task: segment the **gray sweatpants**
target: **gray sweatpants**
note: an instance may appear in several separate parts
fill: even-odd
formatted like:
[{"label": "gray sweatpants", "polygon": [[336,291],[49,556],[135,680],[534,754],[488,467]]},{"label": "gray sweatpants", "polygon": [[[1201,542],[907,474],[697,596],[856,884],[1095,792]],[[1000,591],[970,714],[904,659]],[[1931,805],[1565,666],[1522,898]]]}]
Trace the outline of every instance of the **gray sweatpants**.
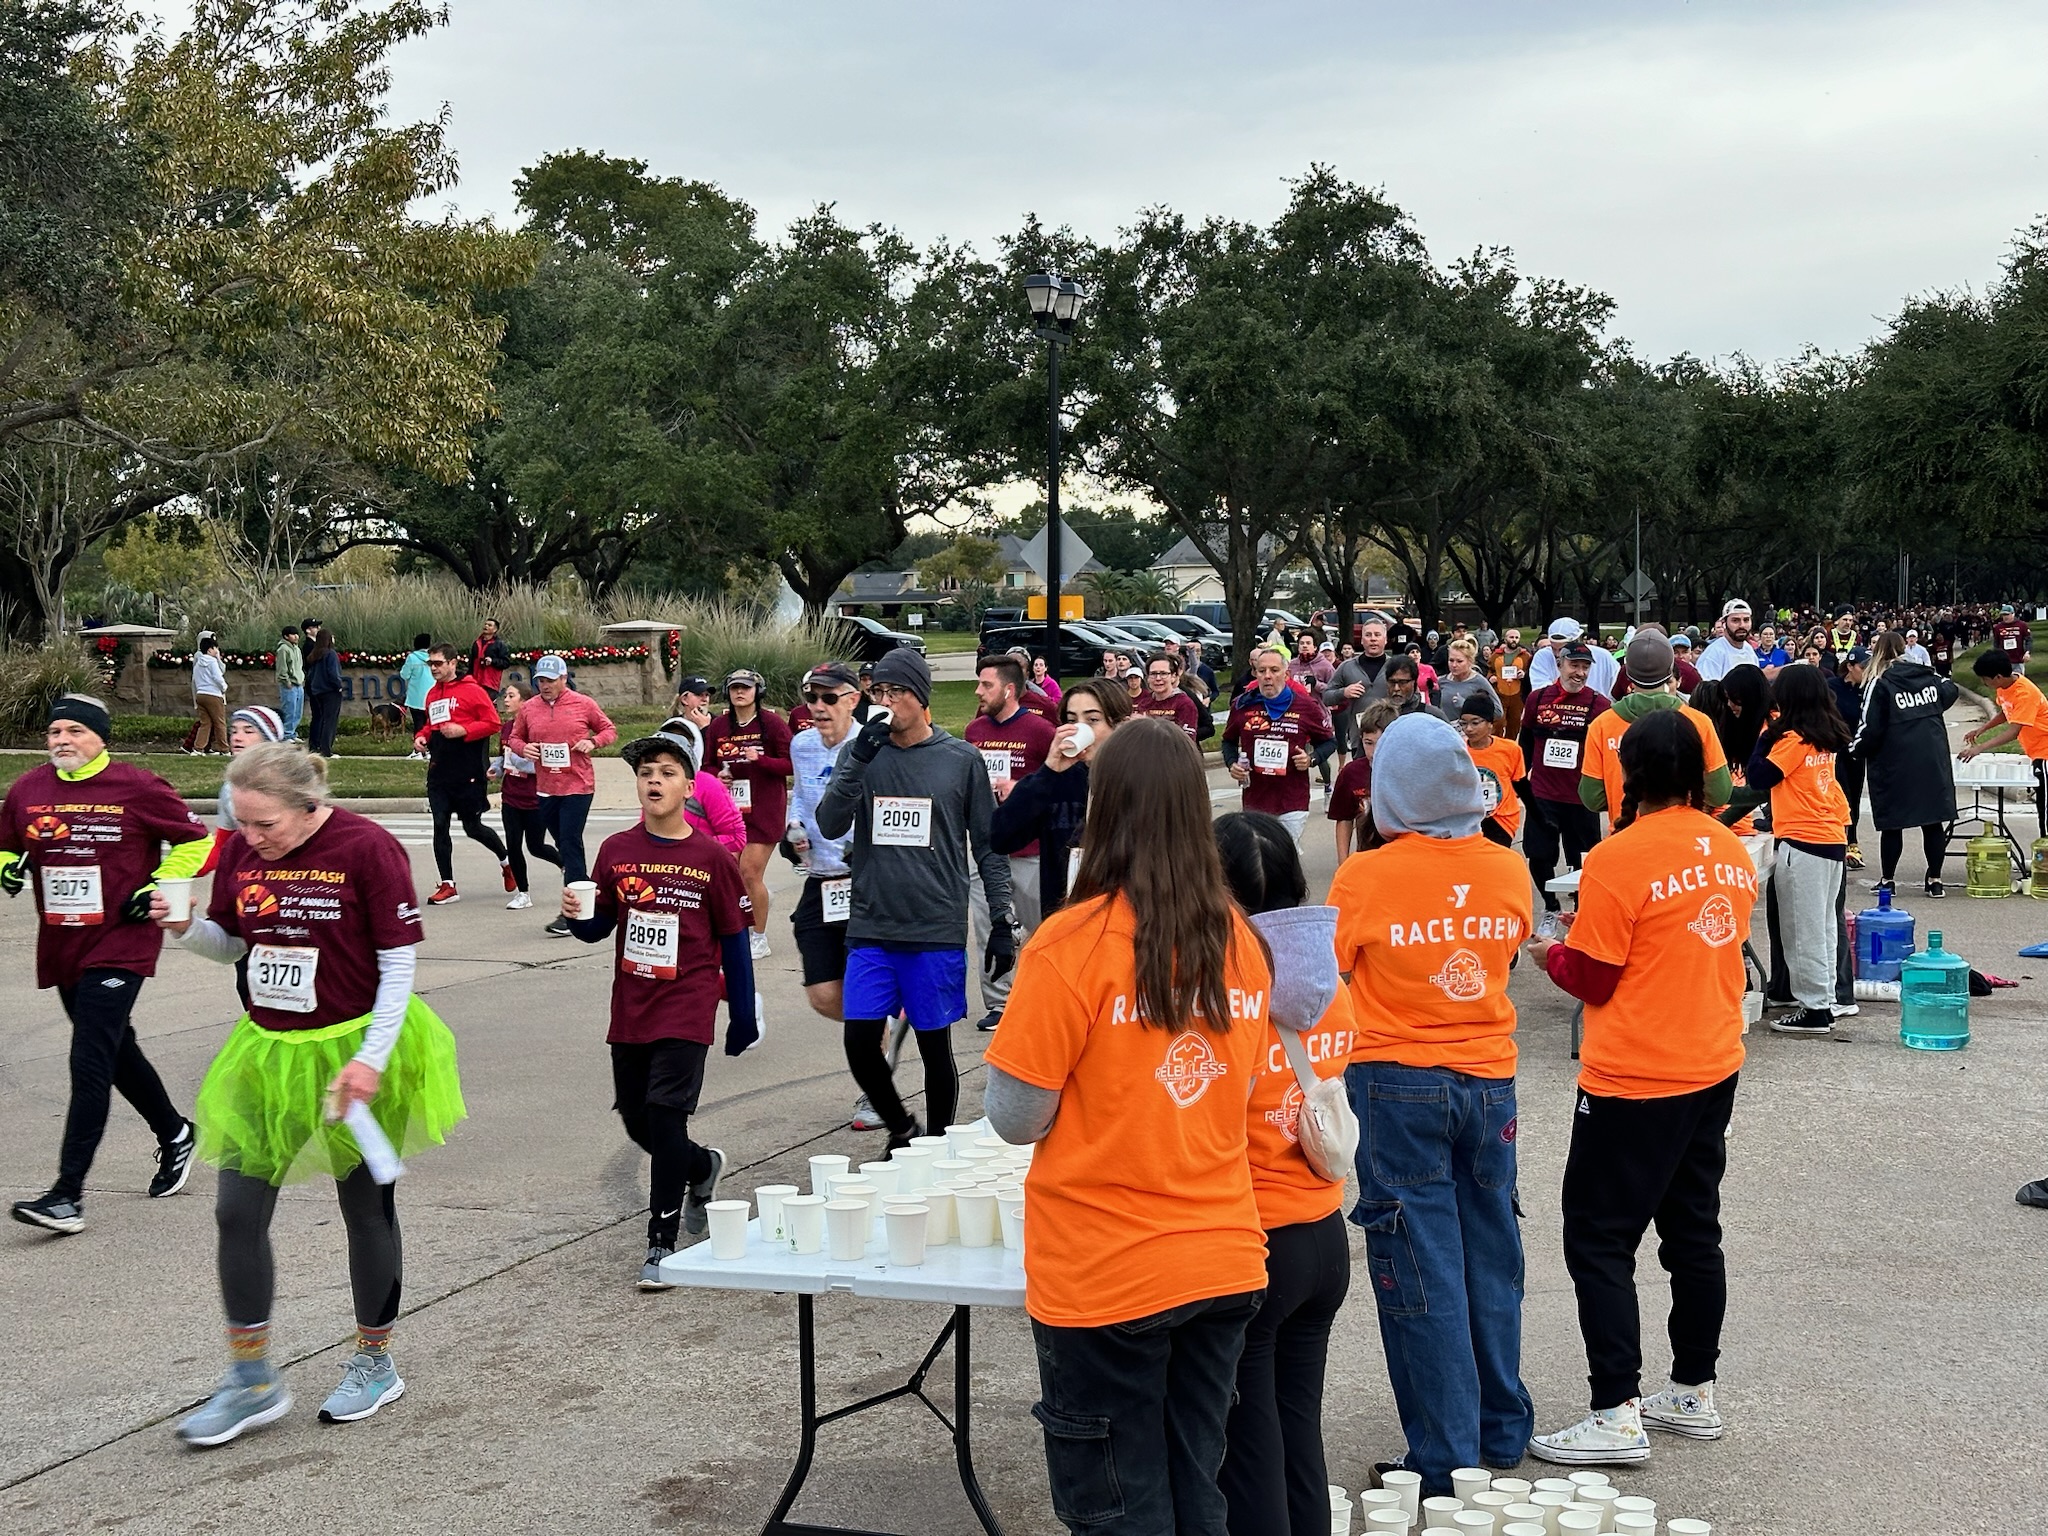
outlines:
[{"label": "gray sweatpants", "polygon": [[[1015,969],[994,982],[988,980],[982,969],[982,961],[991,927],[990,915],[984,887],[977,870],[971,878],[970,903],[973,946],[968,956],[969,970],[979,978],[985,1010],[999,1012],[1005,1007]],[[1019,925],[1017,943],[1019,951],[1041,920],[1041,885],[1039,856],[1011,857],[1009,861],[1014,905]]]},{"label": "gray sweatpants", "polygon": [[1776,849],[1776,864],[1772,877],[1775,886],[1780,927],[1792,997],[1802,1008],[1826,1010],[1835,1001],[1838,935],[1837,905],[1845,877],[1845,862],[1820,857],[1783,842]]}]

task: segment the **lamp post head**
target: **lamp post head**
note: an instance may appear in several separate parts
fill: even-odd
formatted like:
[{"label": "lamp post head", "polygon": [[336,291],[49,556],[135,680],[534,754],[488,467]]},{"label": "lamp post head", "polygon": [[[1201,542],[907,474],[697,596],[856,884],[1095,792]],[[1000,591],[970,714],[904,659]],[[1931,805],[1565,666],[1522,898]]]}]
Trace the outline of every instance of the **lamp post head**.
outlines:
[{"label": "lamp post head", "polygon": [[1048,274],[1039,273],[1026,277],[1024,285],[1025,293],[1035,320],[1042,322],[1051,319],[1057,297],[1058,281]]},{"label": "lamp post head", "polygon": [[1054,341],[1064,341],[1072,336],[1086,298],[1085,292],[1075,282],[1040,273],[1027,277],[1024,286],[1037,332],[1043,338]]}]

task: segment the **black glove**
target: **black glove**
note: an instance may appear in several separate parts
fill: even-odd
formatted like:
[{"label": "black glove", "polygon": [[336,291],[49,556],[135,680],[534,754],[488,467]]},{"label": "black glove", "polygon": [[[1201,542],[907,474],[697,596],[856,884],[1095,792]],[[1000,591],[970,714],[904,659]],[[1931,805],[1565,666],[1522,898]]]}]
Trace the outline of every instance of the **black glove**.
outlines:
[{"label": "black glove", "polygon": [[143,923],[149,922],[152,899],[157,889],[153,882],[141,887],[127,897],[122,906],[121,913],[123,919],[130,922]]},{"label": "black glove", "polygon": [[7,859],[4,865],[0,865],[0,890],[10,897],[18,896],[25,887],[28,865],[25,859],[15,856]]},{"label": "black glove", "polygon": [[984,964],[984,978],[991,983],[998,981],[1013,969],[1017,956],[1016,929],[1007,922],[998,922],[992,927],[985,951]]},{"label": "black glove", "polygon": [[850,757],[853,762],[865,764],[873,760],[891,736],[891,716],[884,712],[868,722],[854,739],[850,751]]}]

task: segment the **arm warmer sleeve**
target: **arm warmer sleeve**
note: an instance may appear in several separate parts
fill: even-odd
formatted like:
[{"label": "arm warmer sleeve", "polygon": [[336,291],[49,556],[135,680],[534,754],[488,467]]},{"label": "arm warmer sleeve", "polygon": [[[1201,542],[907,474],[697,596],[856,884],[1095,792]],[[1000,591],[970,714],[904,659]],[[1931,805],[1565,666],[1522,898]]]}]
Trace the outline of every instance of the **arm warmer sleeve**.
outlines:
[{"label": "arm warmer sleeve", "polygon": [[593,919],[566,919],[572,935],[584,943],[597,943],[611,936],[616,926],[616,914],[601,914]]},{"label": "arm warmer sleeve", "polygon": [[1060,1091],[1041,1088],[1018,1079],[990,1064],[985,1082],[983,1109],[996,1133],[1005,1141],[1015,1145],[1035,1144],[1047,1135],[1056,1117],[1060,1099]]},{"label": "arm warmer sleeve", "polygon": [[182,948],[218,963],[232,964],[247,953],[248,946],[245,940],[229,934],[210,918],[201,916],[194,919],[180,940]]},{"label": "arm warmer sleeve", "polygon": [[1624,968],[1599,961],[1560,942],[1549,951],[1545,968],[1552,980],[1563,990],[1582,1002],[1594,1005],[1604,1005],[1610,1000],[1623,973]]},{"label": "arm warmer sleeve", "polygon": [[397,1042],[411,999],[416,967],[416,947],[409,945],[378,951],[379,979],[369,1025],[360,1048],[353,1059],[382,1074]]},{"label": "arm warmer sleeve", "polygon": [[151,876],[152,881],[165,879],[192,878],[199,872],[214,847],[214,839],[210,833],[203,837],[173,846]]}]

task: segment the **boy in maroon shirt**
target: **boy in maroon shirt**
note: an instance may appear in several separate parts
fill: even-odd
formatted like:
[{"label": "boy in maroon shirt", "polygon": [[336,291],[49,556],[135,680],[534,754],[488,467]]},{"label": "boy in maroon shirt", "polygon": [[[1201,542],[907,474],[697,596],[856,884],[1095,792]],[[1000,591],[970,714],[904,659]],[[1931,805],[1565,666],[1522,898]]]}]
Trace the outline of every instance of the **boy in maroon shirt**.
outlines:
[{"label": "boy in maroon shirt", "polygon": [[721,970],[729,1009],[725,1053],[737,1056],[761,1040],[750,950],[751,906],[738,868],[729,854],[709,837],[696,834],[685,815],[693,780],[692,749],[681,736],[661,733],[629,743],[620,755],[635,774],[643,819],[637,826],[614,834],[603,843],[592,876],[598,888],[596,917],[581,920],[565,890],[562,913],[573,936],[589,944],[616,935],[609,1032],[617,1109],[632,1140],[651,1154],[648,1253],[638,1281],[643,1290],[668,1289],[659,1264],[674,1251],[680,1228],[696,1236],[708,1228],[705,1206],[714,1198],[726,1164],[724,1152],[692,1142],[687,1121],[696,1110],[715,1024]]}]

